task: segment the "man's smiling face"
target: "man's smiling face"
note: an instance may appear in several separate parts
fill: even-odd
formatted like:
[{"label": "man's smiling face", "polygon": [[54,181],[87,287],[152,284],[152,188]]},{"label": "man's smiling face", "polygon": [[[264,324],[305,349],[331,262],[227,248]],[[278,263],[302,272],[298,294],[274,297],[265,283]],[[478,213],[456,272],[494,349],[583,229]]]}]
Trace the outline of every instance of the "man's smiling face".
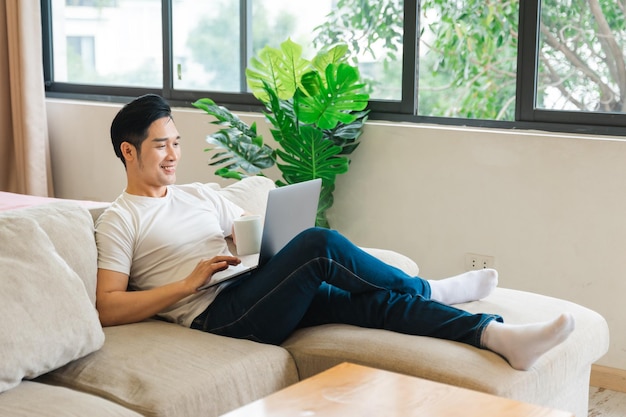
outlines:
[{"label": "man's smiling face", "polygon": [[176,167],[181,155],[180,142],[180,135],[172,119],[167,116],[157,120],[150,125],[147,138],[141,143],[141,152],[132,159],[127,159],[129,179],[129,185],[126,191],[132,194],[156,197],[163,197],[166,193],[166,186],[176,183]]}]

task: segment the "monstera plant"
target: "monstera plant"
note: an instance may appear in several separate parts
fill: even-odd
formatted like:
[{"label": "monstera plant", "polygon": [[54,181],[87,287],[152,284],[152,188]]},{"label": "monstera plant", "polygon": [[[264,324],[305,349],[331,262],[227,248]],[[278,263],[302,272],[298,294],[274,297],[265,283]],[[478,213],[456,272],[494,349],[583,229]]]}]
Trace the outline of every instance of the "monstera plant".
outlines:
[{"label": "monstera plant", "polygon": [[210,165],[217,167],[216,174],[223,177],[239,179],[253,175],[264,175],[264,170],[276,165],[283,177],[275,182],[279,186],[319,178],[323,179],[316,225],[329,228],[326,212],[332,206],[336,176],[348,172],[350,161],[348,156],[356,149],[368,112],[367,107],[369,96],[364,90],[358,69],[348,63],[347,45],[340,45],[318,52],[311,61],[302,57],[302,47],[289,39],[280,45],[280,49],[267,46],[252,59],[246,71],[247,84],[254,95],[265,107],[265,116],[272,126],[270,130],[277,145],[276,149],[269,146],[257,132],[256,122],[249,126],[229,110],[208,98],[199,99],[192,105],[215,117],[212,123],[221,126],[220,130],[208,136],[206,141],[212,146],[206,150],[212,153]]}]

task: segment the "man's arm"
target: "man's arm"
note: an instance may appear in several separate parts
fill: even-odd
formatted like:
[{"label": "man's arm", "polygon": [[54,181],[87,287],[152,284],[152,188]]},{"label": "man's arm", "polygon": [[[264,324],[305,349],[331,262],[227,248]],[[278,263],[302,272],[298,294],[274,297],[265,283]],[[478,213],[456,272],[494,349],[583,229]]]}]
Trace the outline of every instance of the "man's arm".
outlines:
[{"label": "man's arm", "polygon": [[96,296],[96,307],[99,313],[100,322],[104,326],[108,326],[133,323],[141,321],[151,317],[184,298],[197,292],[197,288],[206,282],[215,272],[225,269],[230,265],[236,265],[241,261],[237,258],[232,256],[219,256],[206,260],[201,260],[190,275],[179,281],[149,290],[137,291],[127,291],[129,278],[126,274],[105,269],[98,269]]}]

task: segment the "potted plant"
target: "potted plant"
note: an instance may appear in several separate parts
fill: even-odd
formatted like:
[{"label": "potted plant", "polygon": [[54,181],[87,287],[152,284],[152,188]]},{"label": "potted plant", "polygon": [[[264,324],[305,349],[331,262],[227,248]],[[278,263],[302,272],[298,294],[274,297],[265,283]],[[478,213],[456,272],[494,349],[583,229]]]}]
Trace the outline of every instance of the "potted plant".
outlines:
[{"label": "potted plant", "polygon": [[348,171],[350,160],[347,156],[355,150],[369,111],[366,109],[369,98],[360,79],[358,68],[348,63],[348,47],[342,44],[320,52],[310,61],[302,57],[302,47],[288,38],[278,49],[266,45],[251,62],[245,73],[248,85],[254,95],[265,107],[265,117],[272,124],[271,133],[278,146],[275,150],[265,143],[257,131],[256,122],[248,126],[229,110],[208,98],[199,99],[193,105],[216,118],[212,123],[222,126],[219,131],[207,137],[207,142],[213,146],[205,150],[213,152],[210,164],[219,168],[214,172],[219,176],[238,179],[252,175],[264,175],[262,171],[276,164],[283,177],[275,183],[280,186],[318,178],[323,180],[316,225],[329,228],[326,212],[332,205],[336,176]]}]

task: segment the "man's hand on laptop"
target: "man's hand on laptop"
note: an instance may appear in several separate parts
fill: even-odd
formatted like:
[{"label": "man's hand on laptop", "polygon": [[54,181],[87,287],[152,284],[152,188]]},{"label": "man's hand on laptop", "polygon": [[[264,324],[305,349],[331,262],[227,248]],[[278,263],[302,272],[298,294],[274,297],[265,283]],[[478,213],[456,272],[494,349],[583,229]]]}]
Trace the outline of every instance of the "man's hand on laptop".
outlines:
[{"label": "man's hand on laptop", "polygon": [[208,259],[204,259],[199,262],[189,276],[184,280],[188,283],[189,287],[193,289],[192,293],[197,292],[199,287],[201,287],[205,282],[209,281],[214,273],[224,270],[231,266],[239,265],[242,261],[240,259],[234,256],[227,256],[218,256]]}]

